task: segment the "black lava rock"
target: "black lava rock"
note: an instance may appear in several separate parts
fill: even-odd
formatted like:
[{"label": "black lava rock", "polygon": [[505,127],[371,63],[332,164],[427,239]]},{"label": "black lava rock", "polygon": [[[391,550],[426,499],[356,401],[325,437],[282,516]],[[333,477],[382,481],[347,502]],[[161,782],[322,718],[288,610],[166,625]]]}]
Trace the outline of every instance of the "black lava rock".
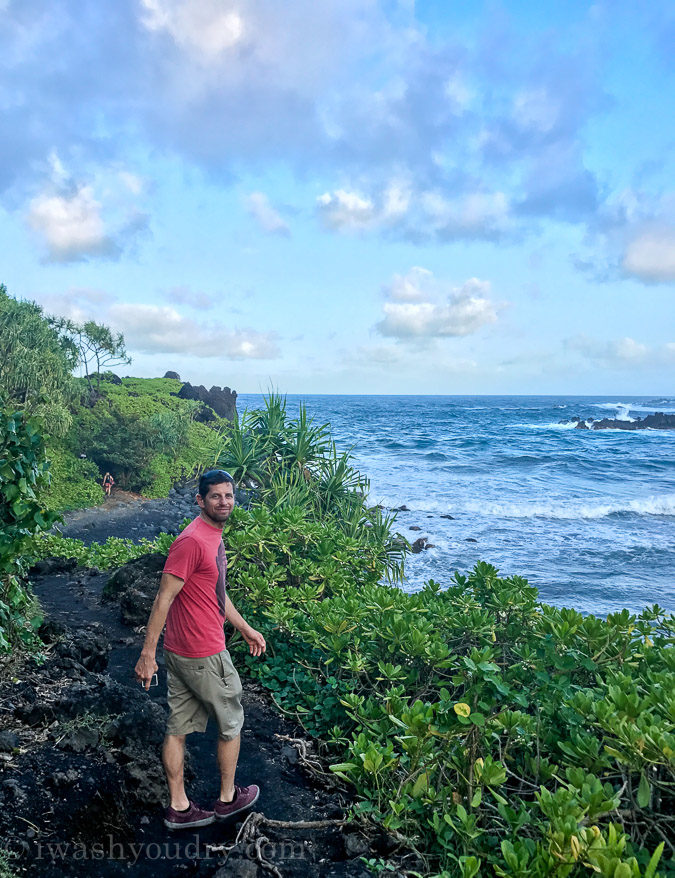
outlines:
[{"label": "black lava rock", "polygon": [[19,747],[19,738],[15,733],[8,730],[0,731],[0,752],[5,752],[9,753]]},{"label": "black lava rock", "polygon": [[112,573],[103,590],[104,599],[113,599],[120,596],[131,587],[135,587],[141,590],[148,590],[152,589],[156,592],[166,560],[166,556],[160,553],[152,553],[130,561]]},{"label": "black lava rock", "polygon": [[236,405],[237,393],[228,387],[221,388],[213,385],[208,392],[203,385],[193,386],[187,381],[178,393],[178,398],[199,401],[210,407],[219,416],[234,421],[236,417]]}]

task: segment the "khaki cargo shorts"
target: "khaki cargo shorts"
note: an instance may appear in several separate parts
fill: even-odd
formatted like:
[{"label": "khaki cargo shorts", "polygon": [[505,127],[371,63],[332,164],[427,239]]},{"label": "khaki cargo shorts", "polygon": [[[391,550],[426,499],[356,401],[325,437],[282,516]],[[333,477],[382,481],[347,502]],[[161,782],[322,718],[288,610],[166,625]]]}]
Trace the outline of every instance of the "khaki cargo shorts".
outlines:
[{"label": "khaki cargo shorts", "polygon": [[207,726],[209,716],[214,716],[218,725],[220,739],[231,740],[239,734],[243,724],[244,715],[241,703],[242,688],[240,679],[227,650],[214,655],[202,658],[183,657],[164,649],[164,655],[168,681],[168,703],[170,714],[166,732],[171,735],[184,735],[195,731],[204,732]]}]

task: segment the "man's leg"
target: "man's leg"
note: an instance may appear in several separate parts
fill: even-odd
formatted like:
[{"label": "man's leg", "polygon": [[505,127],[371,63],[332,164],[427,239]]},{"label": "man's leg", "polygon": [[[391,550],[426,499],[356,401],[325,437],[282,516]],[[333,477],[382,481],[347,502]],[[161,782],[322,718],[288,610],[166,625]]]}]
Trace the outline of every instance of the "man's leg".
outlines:
[{"label": "man's leg", "polygon": [[185,735],[173,735],[167,734],[164,740],[162,756],[170,794],[170,806],[176,810],[186,810],[189,806],[189,801],[184,790],[184,767]]},{"label": "man's leg", "polygon": [[221,777],[221,781],[220,800],[224,802],[231,802],[234,796],[234,781],[240,746],[240,735],[238,735],[230,740],[218,739],[218,760]]}]

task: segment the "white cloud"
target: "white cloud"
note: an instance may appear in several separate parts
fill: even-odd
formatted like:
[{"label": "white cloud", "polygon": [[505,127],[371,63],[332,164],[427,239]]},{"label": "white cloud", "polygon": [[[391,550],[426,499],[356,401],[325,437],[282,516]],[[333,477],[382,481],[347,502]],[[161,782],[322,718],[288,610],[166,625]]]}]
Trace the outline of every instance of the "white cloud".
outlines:
[{"label": "white cloud", "polygon": [[[448,34],[427,32],[412,8],[404,13],[405,3],[380,3],[375,0],[310,0],[133,0],[106,8],[93,2],[86,19],[88,40],[80,40],[81,17],[77,0],[62,0],[55,15],[44,12],[35,28],[28,28],[20,3],[10,6],[9,25],[0,36],[3,63],[23,87],[3,95],[4,136],[0,145],[0,188],[32,176],[52,148],[81,161],[123,161],[139,149],[177,155],[225,180],[271,160],[293,171],[335,181],[316,208],[328,228],[344,231],[374,230],[415,240],[497,236],[523,203],[527,210],[576,222],[596,208],[596,188],[574,147],[589,116],[597,110],[599,86],[594,66],[568,51],[563,31],[553,33],[544,53],[536,28],[520,45],[517,57],[508,57],[507,43],[482,37],[461,46]],[[36,32],[26,57],[12,51],[18,37],[29,29]],[[428,200],[433,210],[424,212],[423,192],[436,193],[445,201]],[[548,185],[522,195],[523,180],[532,188],[542,178]],[[127,180],[136,195],[139,181]],[[89,46],[99,46],[95,60]],[[559,180],[555,173],[565,159]]]},{"label": "white cloud", "polygon": [[81,323],[91,319],[100,320],[107,306],[116,300],[115,296],[101,290],[89,288],[72,287],[63,293],[57,293],[37,294],[35,299],[43,306],[47,313],[63,317]]},{"label": "white cloud", "polygon": [[321,220],[325,227],[334,231],[357,231],[369,228],[374,225],[377,214],[374,203],[370,200],[356,193],[343,190],[338,190],[333,193],[326,192],[317,199],[317,208]]},{"label": "white cloud", "polygon": [[415,191],[407,178],[403,176],[389,181],[385,187],[374,186],[372,194],[365,194],[361,191],[342,189],[325,193],[317,199],[316,206],[320,221],[327,230],[343,233],[386,230],[416,242],[434,238],[445,240],[467,238],[494,238],[507,233],[514,225],[508,196],[502,191],[472,191],[450,198],[437,189]]},{"label": "white cloud", "polygon": [[142,178],[118,164],[90,167],[86,182],[73,176],[57,152],[53,149],[46,159],[47,179],[43,181],[42,191],[29,201],[26,216],[27,222],[43,241],[47,249],[47,260],[54,262],[71,262],[93,257],[119,258],[125,246],[130,243],[138,233],[147,229],[149,216],[139,207],[139,197],[143,192],[144,187]]},{"label": "white cloud", "polygon": [[409,209],[412,197],[409,185],[403,182],[393,181],[384,190],[382,196],[382,203],[381,218],[382,222],[387,223],[393,222],[405,216]]},{"label": "white cloud", "polygon": [[343,232],[356,232],[380,228],[393,227],[405,218],[410,208],[412,196],[409,184],[403,179],[393,178],[371,197],[358,192],[341,189],[332,192],[327,192],[317,198],[316,206],[319,217],[324,227],[332,231]]},{"label": "white cloud", "polygon": [[412,268],[404,275],[395,274],[391,282],[383,287],[383,291],[388,298],[395,302],[416,302],[421,301],[433,294],[433,290],[428,289],[434,285],[433,272],[418,266]]},{"label": "white cloud", "polygon": [[236,360],[249,359],[271,359],[280,356],[274,333],[262,332],[248,328],[233,330],[218,327],[204,326],[182,315],[174,307],[132,303],[120,303],[112,306],[109,311],[109,317],[115,328],[123,333],[129,350],[145,353],[185,353],[200,358],[216,358]]},{"label": "white cloud", "polygon": [[248,212],[265,232],[287,236],[291,233],[288,225],[278,212],[272,207],[267,196],[261,192],[254,192],[247,196],[245,200],[245,205]]},{"label": "white cloud", "polygon": [[[473,334],[483,327],[497,321],[497,306],[490,298],[491,286],[489,282],[471,278],[458,288],[454,288],[444,301],[441,299],[442,285],[432,284],[433,277],[425,277],[427,301],[408,300],[392,300],[391,293],[395,295],[403,289],[405,295],[406,289],[396,277],[390,288],[390,300],[384,303],[384,319],[374,327],[382,335],[402,340],[459,337]],[[420,269],[416,269],[418,281]],[[409,282],[408,290],[412,289]]]},{"label": "white cloud", "polygon": [[201,54],[211,58],[232,49],[242,42],[245,36],[246,28],[243,17],[237,8],[238,4],[221,0],[141,0],[142,14],[142,23],[150,31],[167,31],[179,47],[192,51],[198,58]]},{"label": "white cloud", "polygon": [[502,191],[488,192],[470,192],[450,200],[437,191],[423,192],[420,199],[422,210],[432,231],[442,238],[463,237],[492,237],[506,231],[510,221],[510,210],[508,197]]},{"label": "white cloud", "polygon": [[644,344],[636,341],[629,337],[607,341],[600,341],[584,335],[580,335],[573,338],[567,339],[565,343],[566,347],[577,352],[587,359],[605,366],[617,368],[629,368],[644,364],[653,356],[654,351]]},{"label": "white cloud", "polygon": [[624,272],[647,282],[666,282],[675,280],[675,226],[669,225],[652,226],[641,231],[628,243],[623,257],[622,266]]},{"label": "white cloud", "polygon": [[50,259],[57,262],[65,262],[80,259],[88,256],[114,252],[115,248],[113,241],[107,234],[101,214],[102,205],[94,196],[93,189],[89,186],[82,186],[74,192],[66,195],[44,194],[37,196],[30,202],[28,218],[29,223],[44,239],[47,245]]}]

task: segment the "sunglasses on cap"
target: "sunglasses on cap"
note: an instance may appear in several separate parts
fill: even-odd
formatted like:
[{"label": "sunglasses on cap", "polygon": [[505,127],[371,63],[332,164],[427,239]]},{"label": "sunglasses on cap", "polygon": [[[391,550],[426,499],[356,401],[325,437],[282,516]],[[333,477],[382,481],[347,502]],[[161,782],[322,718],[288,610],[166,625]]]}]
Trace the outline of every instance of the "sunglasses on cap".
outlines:
[{"label": "sunglasses on cap", "polygon": [[206,472],[202,474],[202,478],[209,478],[216,475],[221,476],[230,481],[234,482],[234,478],[227,471],[220,469],[214,469]]}]

